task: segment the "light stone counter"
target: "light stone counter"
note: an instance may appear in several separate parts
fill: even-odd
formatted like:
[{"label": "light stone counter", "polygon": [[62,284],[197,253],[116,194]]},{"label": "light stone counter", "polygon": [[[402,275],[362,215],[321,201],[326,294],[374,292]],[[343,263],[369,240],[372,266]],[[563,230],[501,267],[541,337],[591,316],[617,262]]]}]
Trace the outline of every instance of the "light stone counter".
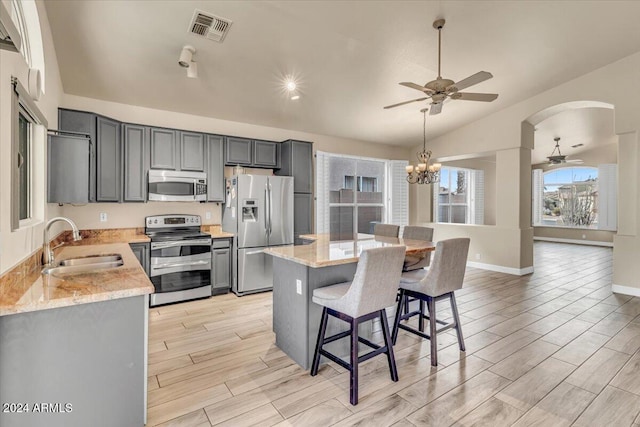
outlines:
[{"label": "light stone counter", "polygon": [[56,263],[65,259],[96,255],[120,254],[125,264],[119,267],[91,272],[43,275],[38,271],[23,275],[16,274],[9,280],[5,280],[0,287],[0,316],[57,308],[149,294],[154,292],[153,286],[127,243],[91,244],[88,239],[71,246],[63,246],[55,251]]},{"label": "light stone counter", "polygon": [[328,234],[319,234],[317,235],[304,235],[299,237],[304,240],[312,240],[312,243],[305,245],[273,247],[264,250],[264,253],[315,268],[353,263],[358,261],[360,253],[364,250],[372,248],[401,245],[406,246],[407,255],[427,252],[435,250],[435,244],[431,242],[398,238],[376,236],[367,234],[358,234],[356,240],[340,241],[331,241]]}]

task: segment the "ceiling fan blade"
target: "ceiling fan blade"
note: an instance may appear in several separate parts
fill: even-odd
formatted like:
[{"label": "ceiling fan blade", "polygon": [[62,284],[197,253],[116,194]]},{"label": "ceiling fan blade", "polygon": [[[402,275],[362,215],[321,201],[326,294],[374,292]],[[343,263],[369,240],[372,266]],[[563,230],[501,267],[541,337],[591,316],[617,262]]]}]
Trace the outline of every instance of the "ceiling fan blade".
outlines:
[{"label": "ceiling fan blade", "polygon": [[418,102],[423,101],[428,99],[428,97],[422,97],[424,98],[420,98],[403,102],[387,106],[383,107],[384,109],[388,109],[393,108],[407,104],[415,102]]},{"label": "ceiling fan blade", "polygon": [[400,82],[402,83],[398,83],[403,86],[421,91],[430,94],[434,92],[432,90],[418,84],[410,82]]},{"label": "ceiling fan blade", "polygon": [[431,115],[436,115],[440,113],[442,109],[443,103],[441,102],[437,103],[432,103],[431,106],[429,113]]},{"label": "ceiling fan blade", "polygon": [[489,79],[493,77],[491,73],[485,71],[481,71],[468,77],[446,88],[447,92],[456,92],[477,84]]},{"label": "ceiling fan blade", "polygon": [[476,93],[458,92],[451,94],[450,98],[457,100],[463,100],[476,101],[489,102],[493,101],[498,98],[498,94]]}]

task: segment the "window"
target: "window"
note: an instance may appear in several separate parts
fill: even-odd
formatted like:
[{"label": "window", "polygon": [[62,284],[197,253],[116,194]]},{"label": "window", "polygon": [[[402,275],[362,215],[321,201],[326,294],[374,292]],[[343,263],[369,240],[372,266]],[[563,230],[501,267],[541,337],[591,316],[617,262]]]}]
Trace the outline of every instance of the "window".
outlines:
[{"label": "window", "polygon": [[442,167],[439,184],[434,187],[434,214],[435,222],[470,224],[484,224],[484,172],[480,170],[446,167]]},{"label": "window", "polygon": [[[12,80],[13,90],[12,110],[11,183],[11,229],[16,230],[34,217],[35,193],[43,193],[44,168],[35,161],[36,153],[39,158],[44,158],[44,130],[47,124],[44,117],[19,81],[14,76]],[[40,201],[38,212],[42,215],[44,199]],[[36,192],[36,181],[40,183]]]},{"label": "window", "polygon": [[32,141],[31,137],[32,133],[31,129],[32,123],[24,111],[21,107],[19,114],[18,125],[18,176],[19,198],[19,221],[31,218],[31,156],[32,150],[31,145]]},{"label": "window", "polygon": [[538,169],[533,171],[533,190],[532,217],[534,226],[565,227],[591,229],[604,229],[615,230],[616,204],[616,165],[601,165],[597,168],[593,167],[566,167],[544,172]]},{"label": "window", "polygon": [[375,223],[394,223],[400,225],[406,225],[408,221],[408,192],[405,169],[407,161],[394,161],[347,156],[318,152],[316,156],[317,176],[317,193],[316,224],[318,233],[329,233],[332,240],[351,240],[356,233],[372,234]]},{"label": "window", "polygon": [[45,89],[45,69],[44,52],[38,11],[37,10],[36,2],[32,0],[9,0],[11,18],[20,36],[20,52],[30,69],[34,69],[39,70],[41,76],[42,88],[43,94]]}]

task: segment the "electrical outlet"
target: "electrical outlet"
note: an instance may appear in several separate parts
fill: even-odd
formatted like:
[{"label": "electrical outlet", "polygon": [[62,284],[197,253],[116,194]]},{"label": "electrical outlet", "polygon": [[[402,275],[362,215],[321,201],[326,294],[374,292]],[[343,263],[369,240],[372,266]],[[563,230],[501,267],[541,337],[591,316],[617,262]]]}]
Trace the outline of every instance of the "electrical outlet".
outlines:
[{"label": "electrical outlet", "polygon": [[212,215],[210,211],[206,211],[205,215],[205,219],[207,220],[211,220]]},{"label": "electrical outlet", "polygon": [[476,260],[480,260],[481,259],[481,255],[480,253],[476,253]]},{"label": "electrical outlet", "polygon": [[582,234],[582,239],[586,239],[586,235],[584,234]]},{"label": "electrical outlet", "polygon": [[302,283],[300,279],[296,279],[296,290],[297,294],[301,295],[302,293]]},{"label": "electrical outlet", "polygon": [[103,212],[101,212],[100,215],[100,222],[107,222],[107,213]]}]

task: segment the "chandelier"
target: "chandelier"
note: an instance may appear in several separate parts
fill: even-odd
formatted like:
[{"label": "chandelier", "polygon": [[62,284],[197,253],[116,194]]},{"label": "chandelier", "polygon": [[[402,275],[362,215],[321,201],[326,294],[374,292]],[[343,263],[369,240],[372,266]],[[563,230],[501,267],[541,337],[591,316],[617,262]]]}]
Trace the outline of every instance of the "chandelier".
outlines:
[{"label": "chandelier", "polygon": [[429,110],[427,108],[420,110],[423,114],[423,151],[416,153],[419,162],[417,166],[410,165],[406,166],[407,177],[407,181],[412,184],[430,184],[439,182],[441,164],[439,163],[429,164],[432,152],[426,150],[426,112]]}]

